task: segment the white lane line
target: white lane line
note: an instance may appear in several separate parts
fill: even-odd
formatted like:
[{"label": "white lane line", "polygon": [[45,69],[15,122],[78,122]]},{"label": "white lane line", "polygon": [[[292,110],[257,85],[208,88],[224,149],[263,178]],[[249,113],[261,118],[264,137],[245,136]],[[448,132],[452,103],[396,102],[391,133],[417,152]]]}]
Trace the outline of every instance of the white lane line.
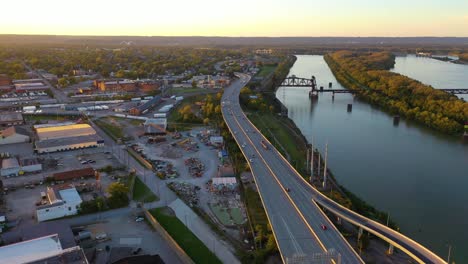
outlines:
[{"label": "white lane line", "polygon": [[290,230],[287,224],[282,216],[280,216],[281,219],[291,240],[296,252],[297,252],[298,256],[300,254],[304,254],[304,251],[303,251],[301,246],[299,245],[297,241],[294,237],[294,236]]}]

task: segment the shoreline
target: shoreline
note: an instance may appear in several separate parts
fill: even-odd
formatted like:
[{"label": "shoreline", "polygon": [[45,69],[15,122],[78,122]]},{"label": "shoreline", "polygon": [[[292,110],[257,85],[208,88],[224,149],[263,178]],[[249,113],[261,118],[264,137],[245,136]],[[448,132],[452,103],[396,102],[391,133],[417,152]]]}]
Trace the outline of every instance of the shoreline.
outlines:
[{"label": "shoreline", "polygon": [[[335,177],[330,166],[327,170],[328,177],[329,175],[337,189],[340,193],[345,194],[345,198],[349,199],[356,210],[356,206],[357,207],[362,209],[358,212],[369,216],[375,220],[380,222],[382,220],[372,216],[369,214],[376,215],[387,215],[387,213],[379,210],[362,199],[357,195],[340,184]],[[284,119],[283,125],[294,131],[299,140],[302,141],[302,146],[300,148],[306,149],[312,146],[295,122],[287,115],[282,115],[280,119]],[[277,102],[281,103],[281,106],[287,109],[280,100],[276,97],[276,93],[280,85],[271,84],[274,85],[274,92],[273,96]],[[290,70],[294,65],[297,60],[296,55],[291,55],[294,59],[287,72],[283,79],[289,75]],[[396,222],[390,219],[389,221],[392,228],[399,228]],[[300,171],[302,176],[304,177],[304,170],[303,166],[297,171]],[[323,155],[316,149],[315,150],[320,156],[323,161]],[[307,171],[305,175],[309,175]],[[316,187],[315,185],[311,184],[312,186]],[[363,209],[365,211],[361,211]]]}]

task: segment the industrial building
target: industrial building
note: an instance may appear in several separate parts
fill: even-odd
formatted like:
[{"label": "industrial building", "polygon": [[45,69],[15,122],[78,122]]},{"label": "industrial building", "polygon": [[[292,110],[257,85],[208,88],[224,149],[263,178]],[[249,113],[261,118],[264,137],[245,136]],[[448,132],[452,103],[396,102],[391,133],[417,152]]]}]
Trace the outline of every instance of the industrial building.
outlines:
[{"label": "industrial building", "polygon": [[29,142],[30,138],[27,132],[23,129],[19,127],[13,127],[13,126],[0,131],[0,145],[11,144],[22,143]]},{"label": "industrial building", "polygon": [[53,174],[51,178],[55,181],[63,181],[80,179],[94,177],[96,176],[96,173],[94,169],[90,167],[85,168],[73,170],[56,173]]},{"label": "industrial building", "polygon": [[147,119],[144,124],[145,131],[145,135],[164,135],[166,134],[167,124],[167,119],[165,118],[157,118],[153,119]]},{"label": "industrial building", "polygon": [[88,124],[61,124],[56,126],[40,127],[35,127],[38,140],[35,143],[35,148],[38,153],[45,153],[78,149],[93,147],[99,147],[104,145],[103,139],[97,135],[95,130]]},{"label": "industrial building", "polygon": [[19,159],[15,157],[10,158],[4,158],[1,162],[0,176],[17,176],[22,175],[25,173],[39,172],[42,171],[42,164],[38,160],[34,158],[24,159]]},{"label": "industrial building", "polygon": [[102,91],[135,91],[136,89],[136,85],[135,81],[129,80],[94,80],[93,85],[98,89]]},{"label": "industrial building", "polygon": [[57,263],[55,264],[74,263],[87,264],[88,262],[82,248],[76,246],[64,249],[57,233],[45,236],[36,238],[8,245],[0,247],[0,263],[18,264],[23,263]]},{"label": "industrial building", "polygon": [[53,219],[60,218],[66,216],[73,215],[77,215],[79,207],[82,202],[82,200],[76,188],[72,185],[63,185],[59,186],[47,187],[47,193],[46,191],[47,200],[47,204],[37,207],[36,211],[37,221],[40,222]]},{"label": "industrial building", "polygon": [[22,114],[17,112],[2,112],[0,115],[0,126],[9,126],[20,125],[24,123],[24,120]]},{"label": "industrial building", "polygon": [[138,116],[146,113],[157,105],[162,101],[162,98],[159,96],[154,96],[152,99],[147,102],[136,107],[130,109],[129,112],[132,115]]},{"label": "industrial building", "polygon": [[43,79],[25,79],[23,80],[13,80],[13,84],[15,88],[15,92],[20,93],[35,91],[44,91],[50,88],[41,80]]}]

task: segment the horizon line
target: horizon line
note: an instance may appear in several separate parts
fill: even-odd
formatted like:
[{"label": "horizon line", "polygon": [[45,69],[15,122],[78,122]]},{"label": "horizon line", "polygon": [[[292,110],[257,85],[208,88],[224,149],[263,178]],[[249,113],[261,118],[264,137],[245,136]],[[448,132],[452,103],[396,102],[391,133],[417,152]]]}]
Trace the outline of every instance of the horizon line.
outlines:
[{"label": "horizon line", "polygon": [[468,38],[468,36],[432,36],[428,35],[412,36],[325,36],[263,36],[233,36],[211,35],[149,35],[93,35],[95,34],[87,35],[61,34],[47,34],[11,33],[0,33],[0,36],[52,36],[75,37],[149,37],[147,38],[154,37],[194,37],[217,38]]}]

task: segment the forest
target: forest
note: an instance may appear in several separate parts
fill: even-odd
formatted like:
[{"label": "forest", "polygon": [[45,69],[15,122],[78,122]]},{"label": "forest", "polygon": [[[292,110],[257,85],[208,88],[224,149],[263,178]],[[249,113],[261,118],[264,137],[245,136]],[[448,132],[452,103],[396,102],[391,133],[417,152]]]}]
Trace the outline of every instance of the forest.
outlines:
[{"label": "forest", "polygon": [[435,89],[418,81],[396,73],[388,71],[394,64],[394,56],[390,53],[386,52],[364,53],[358,53],[347,51],[340,51],[325,55],[325,59],[335,76],[341,84],[349,89],[356,90],[359,97],[392,113],[400,115],[408,119],[413,120],[439,131],[449,134],[460,134],[463,130],[463,124],[468,121],[468,103],[451,94]]},{"label": "forest", "polygon": [[16,75],[25,73],[21,61],[37,69],[42,69],[59,77],[66,75],[73,76],[73,70],[83,70],[89,73],[97,73],[104,77],[109,77],[111,73],[115,73],[115,77],[132,79],[143,78],[153,78],[158,75],[171,74],[180,74],[187,71],[193,74],[210,74],[214,69],[214,63],[223,60],[227,57],[236,58],[240,57],[242,50],[214,48],[207,49],[184,47],[152,47],[136,46],[112,48],[73,46],[60,47],[46,46],[0,46],[0,73],[5,73],[14,79],[18,79]]}]

